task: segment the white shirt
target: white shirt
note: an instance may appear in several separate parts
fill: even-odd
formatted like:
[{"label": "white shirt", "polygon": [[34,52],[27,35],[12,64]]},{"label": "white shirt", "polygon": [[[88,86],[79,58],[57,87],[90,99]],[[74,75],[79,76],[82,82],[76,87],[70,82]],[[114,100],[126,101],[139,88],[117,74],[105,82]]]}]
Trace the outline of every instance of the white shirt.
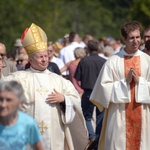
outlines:
[{"label": "white shirt", "polygon": [[[51,61],[52,62],[56,63],[59,69],[63,68],[65,64],[64,63],[61,59],[54,56],[53,57]],[[65,71],[61,74],[66,75],[66,71]]]},{"label": "white shirt", "polygon": [[102,53],[99,53],[98,55],[103,58],[107,60],[109,58],[107,57]]},{"label": "white shirt", "polygon": [[63,64],[65,64],[73,60],[75,60],[74,52],[75,48],[80,47],[84,48],[83,47],[83,45],[82,45],[77,42],[72,42],[71,44],[67,46],[60,50],[59,58],[65,63]]}]

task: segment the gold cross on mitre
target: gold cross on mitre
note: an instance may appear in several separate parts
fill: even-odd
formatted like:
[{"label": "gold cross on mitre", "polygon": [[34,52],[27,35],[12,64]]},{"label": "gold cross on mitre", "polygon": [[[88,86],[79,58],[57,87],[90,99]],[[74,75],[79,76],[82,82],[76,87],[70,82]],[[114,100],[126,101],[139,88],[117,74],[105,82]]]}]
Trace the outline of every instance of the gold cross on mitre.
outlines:
[{"label": "gold cross on mitre", "polygon": [[40,93],[40,95],[44,96],[48,91],[48,89],[46,87],[42,86],[40,86],[36,91]]},{"label": "gold cross on mitre", "polygon": [[41,135],[45,134],[44,133],[48,128],[45,124],[43,120],[39,123],[38,127],[40,130]]}]

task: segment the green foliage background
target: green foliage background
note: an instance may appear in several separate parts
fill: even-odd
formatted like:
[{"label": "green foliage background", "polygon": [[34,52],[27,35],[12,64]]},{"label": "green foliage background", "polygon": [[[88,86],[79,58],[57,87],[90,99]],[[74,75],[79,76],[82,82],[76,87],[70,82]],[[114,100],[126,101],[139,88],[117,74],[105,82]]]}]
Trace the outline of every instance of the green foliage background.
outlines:
[{"label": "green foliage background", "polygon": [[119,30],[122,23],[129,20],[135,20],[140,21],[143,27],[150,25],[150,10],[149,8],[150,4],[150,0],[105,0],[53,0],[0,0],[0,41],[6,45],[8,51],[12,49],[16,38],[19,38],[27,26],[28,28],[32,22],[40,26],[47,34],[49,41],[54,41],[71,31],[77,31],[82,37],[85,33],[89,33],[98,38],[105,36],[112,36],[118,38],[121,36]]}]

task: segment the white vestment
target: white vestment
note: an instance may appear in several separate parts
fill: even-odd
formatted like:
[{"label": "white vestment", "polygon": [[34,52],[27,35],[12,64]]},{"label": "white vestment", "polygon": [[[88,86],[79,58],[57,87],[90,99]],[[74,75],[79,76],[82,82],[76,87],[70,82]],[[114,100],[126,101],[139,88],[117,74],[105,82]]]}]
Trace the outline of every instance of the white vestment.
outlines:
[{"label": "white vestment", "polygon": [[130,102],[130,85],[127,86],[125,77],[124,62],[124,56],[140,56],[140,66],[141,74],[139,78],[139,83],[135,85],[135,102],[141,104],[141,139],[139,149],[142,150],[150,150],[150,141],[149,143],[150,135],[150,65],[150,57],[144,53],[139,50],[133,54],[127,54],[123,49],[121,51],[107,60],[102,69],[97,80],[90,98],[93,103],[101,110],[105,107],[105,113],[101,135],[99,143],[99,150],[126,150],[126,126],[125,105]]},{"label": "white vestment", "polygon": [[[47,70],[41,72],[31,68],[25,71],[20,71],[13,73],[5,78],[4,80],[15,80],[21,83],[25,91],[25,94],[27,99],[23,107],[23,110],[33,117],[37,123],[43,139],[44,150],[84,150],[88,142],[88,136],[80,104],[80,98],[77,92],[71,82],[58,75]],[[47,96],[53,92],[54,92],[54,89],[65,96],[65,107],[66,105],[65,114],[61,109],[60,104],[52,104],[46,101]]]}]

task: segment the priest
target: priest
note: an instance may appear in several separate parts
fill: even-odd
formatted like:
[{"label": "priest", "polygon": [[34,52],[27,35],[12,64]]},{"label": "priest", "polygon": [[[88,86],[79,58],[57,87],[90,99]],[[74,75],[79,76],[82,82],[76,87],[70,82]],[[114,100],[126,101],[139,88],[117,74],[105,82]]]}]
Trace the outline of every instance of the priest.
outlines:
[{"label": "priest", "polygon": [[23,45],[27,52],[29,56],[30,68],[25,71],[21,71],[10,74],[8,77],[4,78],[4,80],[15,80],[22,84],[27,99],[22,108],[23,112],[24,111],[33,117],[38,125],[41,135],[42,135],[44,148],[46,150],[83,150],[86,146],[88,142],[88,136],[86,127],[81,108],[80,97],[71,82],[58,75],[47,70],[48,63],[49,63],[47,47],[47,37],[44,31],[40,27],[33,23],[30,27],[25,30],[21,38]]},{"label": "priest", "polygon": [[150,150],[150,141],[149,143],[150,135],[150,66],[149,68],[150,61],[150,57],[146,54],[139,50],[139,48],[141,41],[141,26],[139,22],[135,21],[130,21],[122,25],[121,30],[122,37],[125,44],[125,47],[119,52],[108,60],[103,67],[100,73],[90,98],[93,103],[98,106],[101,111],[105,108],[105,113],[101,135],[99,143],[99,150]]}]

